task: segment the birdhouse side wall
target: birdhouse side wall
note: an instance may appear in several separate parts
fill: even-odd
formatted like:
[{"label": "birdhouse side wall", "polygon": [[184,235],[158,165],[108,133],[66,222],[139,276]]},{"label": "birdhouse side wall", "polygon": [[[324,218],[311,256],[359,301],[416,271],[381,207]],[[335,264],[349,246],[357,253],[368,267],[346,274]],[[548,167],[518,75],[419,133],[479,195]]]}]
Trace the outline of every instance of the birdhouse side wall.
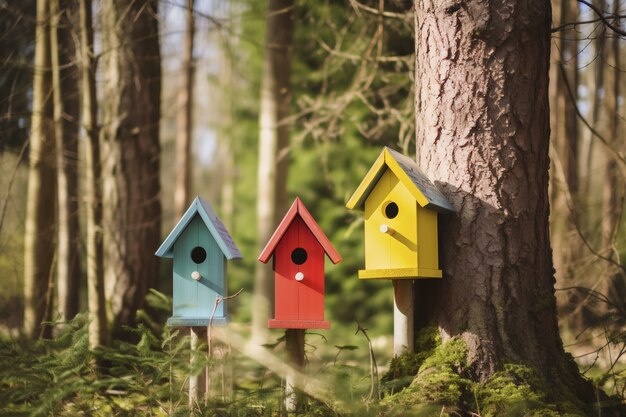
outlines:
[{"label": "birdhouse side wall", "polygon": [[[211,316],[217,295],[223,295],[225,291],[225,258],[219,247],[205,225],[200,216],[196,215],[181,234],[174,244],[173,303],[173,316],[188,318],[207,318]],[[201,262],[196,264],[191,255],[194,248],[202,248],[205,252],[205,259]],[[220,305],[215,314],[215,318],[224,317],[224,306]],[[192,278],[192,272],[200,272],[201,279],[197,280]]]},{"label": "birdhouse side wall", "polygon": [[418,238],[418,252],[419,268],[437,270],[439,269],[438,254],[438,213],[428,209],[420,207],[418,203],[417,208],[419,240]]},{"label": "birdhouse side wall", "polygon": [[[388,168],[365,201],[365,259],[366,269],[381,269],[418,268],[418,231],[417,204],[414,197]],[[388,233],[381,232],[382,224],[390,228]],[[387,207],[394,203],[397,207],[397,212],[394,216],[393,207]]]},{"label": "birdhouse side wall", "polygon": [[[275,318],[279,320],[324,320],[324,250],[317,240],[300,217],[296,217],[276,247],[274,254],[275,282]],[[300,264],[294,261],[292,255],[295,250],[305,250],[307,260]],[[303,278],[300,282],[296,278],[298,273],[302,274]]]}]

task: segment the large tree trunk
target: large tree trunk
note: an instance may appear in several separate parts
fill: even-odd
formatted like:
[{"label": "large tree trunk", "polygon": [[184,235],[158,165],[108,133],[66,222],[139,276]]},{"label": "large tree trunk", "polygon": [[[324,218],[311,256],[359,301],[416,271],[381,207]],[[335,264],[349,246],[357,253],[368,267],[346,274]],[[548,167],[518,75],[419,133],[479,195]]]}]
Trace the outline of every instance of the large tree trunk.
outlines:
[{"label": "large tree trunk", "polygon": [[192,176],[191,151],[193,124],[192,126],[193,104],[194,61],[193,56],[195,25],[194,20],[194,0],[187,0],[186,9],[186,26],[182,66],[182,72],[183,84],[178,96],[178,107],[176,145],[176,177],[174,201],[175,209],[175,223],[182,217],[190,202],[191,184]]},{"label": "large tree trunk", "polygon": [[440,1],[416,1],[416,119],[417,161],[426,174],[437,183],[458,211],[456,215],[444,217],[441,222],[440,252],[445,277],[435,285],[417,285],[417,305],[422,304],[418,324],[430,319],[438,325],[443,338],[460,337],[466,342],[475,379],[484,381],[505,363],[526,364],[551,381],[560,381],[574,391],[580,387],[576,366],[567,361],[558,332],[552,262],[548,228],[549,206],[548,195],[549,139],[548,78],[550,46],[550,2],[471,1],[459,6],[444,6]]},{"label": "large tree trunk", "polygon": [[[285,120],[289,114],[289,107],[291,96],[290,78],[291,72],[291,61],[294,25],[293,0],[269,0],[266,21],[266,34],[261,93],[257,199],[257,235],[259,252],[266,243],[286,210],[286,182],[288,162],[289,127]],[[273,311],[273,274],[271,266],[257,262],[255,274],[254,305],[252,322],[254,339],[260,343],[265,343],[267,336],[267,321]]]},{"label": "large tree trunk", "polygon": [[[34,70],[32,115],[26,216],[25,221],[24,265],[24,329],[26,336],[34,338],[41,334],[40,327],[41,321],[50,319],[53,264],[55,251],[54,240],[56,182],[55,165],[55,147],[51,82],[50,32],[49,27],[50,12],[47,0],[37,0],[37,20]],[[45,330],[43,336],[49,335],[49,330]]]},{"label": "large tree trunk", "polygon": [[160,113],[161,70],[158,25],[157,0],[107,0],[102,2],[102,34],[105,74],[102,129],[101,134],[103,149],[103,191],[106,198],[104,205],[105,286],[114,332],[119,331],[122,325],[133,325],[137,308],[141,307],[147,290],[155,285],[158,274],[157,260],[154,253],[160,242],[160,230],[161,214],[159,173],[160,165],[159,125]]},{"label": "large tree trunk", "polygon": [[85,159],[87,212],[86,220],[87,226],[87,240],[86,244],[87,258],[87,280],[88,308],[90,317],[89,332],[89,344],[92,349],[106,343],[108,334],[107,327],[104,282],[102,215],[102,195],[100,149],[97,121],[97,107],[95,73],[96,72],[93,42],[93,30],[91,0],[80,0],[80,20],[82,95],[82,121],[87,135]]},{"label": "large tree trunk", "polygon": [[52,0],[50,4],[52,21],[50,38],[51,46],[52,75],[57,166],[58,247],[57,266],[57,310],[61,320],[69,320],[79,312],[79,291],[81,283],[80,250],[78,168],[78,132],[79,108],[78,69],[76,65],[76,49],[72,34],[72,28],[76,19],[77,6],[67,0]]}]

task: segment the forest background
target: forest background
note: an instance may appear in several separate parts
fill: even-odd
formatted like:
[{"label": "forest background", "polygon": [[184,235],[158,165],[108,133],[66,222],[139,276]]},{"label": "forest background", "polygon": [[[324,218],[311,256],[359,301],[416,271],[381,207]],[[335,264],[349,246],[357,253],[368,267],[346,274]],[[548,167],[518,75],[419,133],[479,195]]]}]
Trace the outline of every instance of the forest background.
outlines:
[{"label": "forest background", "polygon": [[[263,304],[263,294],[271,294],[271,271],[255,259],[293,198],[299,195],[345,260],[336,266],[326,265],[326,313],[333,327],[322,335],[310,335],[312,368],[328,366],[355,388],[351,395],[368,397],[370,358],[365,332],[372,340],[372,348],[382,372],[390,368],[393,301],[390,282],[358,281],[355,273],[363,264],[362,216],[343,207],[384,145],[415,157],[414,84],[414,14],[411,2],[346,2],[166,1],[94,2],[91,25],[84,10],[91,2],[48,1],[42,19],[40,3],[0,1],[0,152],[0,321],[4,360],[9,361],[16,343],[26,347],[23,365],[56,351],[88,348],[73,339],[64,339],[67,329],[80,328],[89,345],[139,352],[148,334],[155,338],[150,361],[137,366],[185,365],[185,352],[166,350],[163,323],[170,312],[171,264],[157,260],[152,253],[196,194],[210,200],[238,244],[245,259],[229,265],[229,292],[244,291],[230,303],[236,328],[260,343],[275,344],[282,335],[267,331],[264,324],[272,306]],[[561,338],[583,373],[607,392],[624,400],[626,375],[624,232],[624,53],[621,2],[563,0],[552,4],[553,15],[550,68],[551,171],[550,176],[551,230]],[[35,409],[47,413],[60,405],[37,401],[9,377],[1,383],[14,412]],[[233,376],[237,392],[261,393],[263,366],[249,364]],[[86,310],[92,314],[91,329],[83,327],[84,317],[67,327],[59,324]],[[401,363],[399,377],[415,376],[421,362]],[[62,389],[64,413],[81,403]],[[114,410],[132,408],[119,399],[106,403]],[[142,403],[147,389],[134,387],[139,396],[127,402]],[[89,29],[93,28],[93,54],[86,48]],[[109,380],[119,385],[124,373],[112,373]],[[30,341],[47,337],[58,345],[39,344]],[[281,387],[279,377],[269,387]]]}]

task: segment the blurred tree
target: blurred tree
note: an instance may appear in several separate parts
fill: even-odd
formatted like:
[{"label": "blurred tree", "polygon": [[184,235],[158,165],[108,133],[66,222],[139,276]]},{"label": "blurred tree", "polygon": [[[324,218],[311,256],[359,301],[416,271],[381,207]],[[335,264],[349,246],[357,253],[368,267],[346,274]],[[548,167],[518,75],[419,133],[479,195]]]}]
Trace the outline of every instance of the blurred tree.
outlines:
[{"label": "blurred tree", "polygon": [[104,82],[101,137],[103,148],[103,193],[106,197],[103,207],[104,220],[105,288],[114,332],[118,334],[122,326],[134,323],[136,310],[141,306],[148,289],[156,283],[158,264],[154,253],[160,242],[161,207],[159,174],[160,166],[159,124],[160,118],[161,65],[157,0],[106,0],[101,3]]},{"label": "blurred tree", "polygon": [[52,280],[54,272],[55,240],[55,216],[56,212],[54,203],[56,193],[55,146],[53,114],[50,43],[50,14],[49,3],[45,0],[37,0],[37,19],[33,90],[29,168],[25,230],[24,257],[24,331],[27,336],[34,338],[40,335],[46,337],[50,335],[50,326],[39,327],[43,321],[51,319],[52,297]]},{"label": "blurred tree", "polygon": [[[606,90],[605,94],[608,117],[606,136],[608,147],[605,151],[606,164],[605,168],[602,195],[603,200],[601,230],[602,236],[602,252],[610,259],[619,263],[620,251],[617,241],[623,211],[624,197],[624,183],[615,153],[623,151],[623,130],[620,122],[622,108],[624,107],[622,92],[622,74],[620,40],[620,36],[612,36],[608,43],[608,57],[605,68],[606,72]],[[624,268],[620,268],[616,265],[606,265],[605,272],[601,278],[600,291],[611,300],[619,303],[618,299],[623,299],[618,289],[620,280],[624,283]],[[621,3],[619,0],[613,0],[612,11],[615,16],[619,16]],[[601,318],[610,310],[608,303],[602,303],[600,307]]]},{"label": "blurred tree", "polygon": [[0,62],[0,116],[0,151],[7,149],[19,149],[26,146],[30,129],[31,105],[33,81],[32,62],[35,48],[36,0],[26,0],[18,2],[11,2],[4,0],[0,2],[0,32],[4,34],[0,38],[0,56],[4,58]]},{"label": "blurred tree", "polygon": [[[578,230],[585,211],[584,202],[579,194],[579,136],[577,108],[578,88],[580,79],[579,74],[578,30],[574,27],[569,27],[554,39],[554,47],[551,52],[554,59],[550,70],[553,81],[550,86],[551,138],[551,185],[550,204],[553,215],[550,221],[554,263],[558,287],[565,287],[573,284],[577,280],[576,272],[577,262],[581,256],[583,245],[579,237]],[[553,2],[553,20],[558,25],[574,22],[579,18],[578,0],[559,0]],[[569,313],[567,320],[569,326],[582,326],[583,313],[579,310],[572,315],[581,301],[576,293],[562,293],[557,299],[561,311]]]},{"label": "blurred tree", "polygon": [[[258,254],[271,236],[287,207],[287,195],[286,188],[288,161],[290,124],[288,120],[291,97],[291,64],[293,44],[294,18],[294,0],[269,0],[266,21],[265,53],[263,63],[259,117],[259,141],[257,182],[257,206]],[[273,310],[273,274],[271,265],[257,263],[255,275],[253,323],[253,338],[260,343],[267,343],[267,322]]]},{"label": "blurred tree", "polygon": [[86,181],[85,185],[86,195],[86,225],[87,231],[86,252],[87,258],[86,262],[87,282],[88,308],[90,317],[89,328],[89,347],[94,348],[107,342],[108,332],[105,301],[103,251],[101,161],[97,116],[98,112],[96,90],[96,69],[93,37],[92,0],[80,0],[79,8],[80,16],[80,52],[82,105],[81,109],[83,126],[86,132],[85,172]]},{"label": "blurred tree", "polygon": [[550,4],[546,2],[479,2],[443,7],[437,2],[416,0],[416,113],[417,161],[428,176],[437,182],[459,212],[443,221],[440,244],[445,278],[434,285],[416,289],[416,306],[422,305],[421,314],[438,324],[443,340],[458,336],[466,342],[472,377],[484,382],[505,363],[526,364],[548,381],[559,383],[559,388],[590,405],[595,399],[591,386],[583,382],[576,367],[565,354],[558,332],[552,262],[548,228],[549,208],[548,194],[549,140],[548,77],[550,46]]},{"label": "blurred tree", "polygon": [[57,309],[60,319],[65,321],[74,317],[79,311],[79,291],[81,284],[79,212],[78,163],[79,101],[79,75],[76,60],[76,46],[72,29],[76,27],[78,10],[77,4],[68,0],[50,0],[51,16],[50,38],[51,44],[52,85],[54,108],[54,123],[56,144],[57,184],[58,235],[57,250]]},{"label": "blurred tree", "polygon": [[175,223],[182,216],[190,204],[191,182],[192,177],[191,172],[192,165],[190,156],[193,130],[193,104],[194,60],[193,55],[195,30],[194,5],[194,0],[186,0],[185,13],[186,25],[184,39],[184,44],[181,71],[182,75],[182,86],[179,91],[178,98],[176,144],[176,180],[174,198],[174,207]]}]

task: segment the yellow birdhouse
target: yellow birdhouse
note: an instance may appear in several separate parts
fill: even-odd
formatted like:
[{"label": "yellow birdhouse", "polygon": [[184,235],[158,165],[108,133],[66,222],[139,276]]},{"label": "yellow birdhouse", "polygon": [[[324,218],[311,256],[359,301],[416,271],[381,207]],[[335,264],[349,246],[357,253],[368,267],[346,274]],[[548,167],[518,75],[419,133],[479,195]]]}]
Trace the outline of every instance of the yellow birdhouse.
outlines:
[{"label": "yellow birdhouse", "polygon": [[364,279],[384,278],[392,279],[441,278],[443,272],[439,269],[438,252],[438,214],[455,210],[435,185],[429,180],[412,159],[395,151],[385,147],[359,186],[346,205],[350,209],[364,210],[365,220],[365,270],[359,270],[359,278]]}]

